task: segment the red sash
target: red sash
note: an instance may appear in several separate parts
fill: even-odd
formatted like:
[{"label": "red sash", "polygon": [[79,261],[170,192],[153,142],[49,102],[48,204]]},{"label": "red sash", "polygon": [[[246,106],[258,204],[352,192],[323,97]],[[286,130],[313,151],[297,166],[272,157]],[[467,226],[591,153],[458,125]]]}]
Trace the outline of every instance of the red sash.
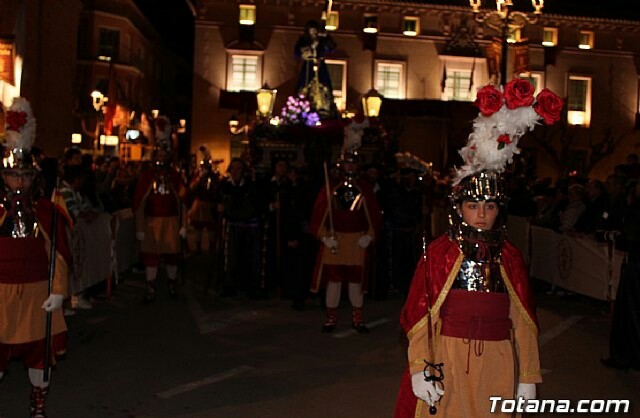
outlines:
[{"label": "red sash", "polygon": [[510,339],[510,332],[512,325],[509,315],[510,302],[507,293],[478,292],[455,289],[451,289],[448,294],[442,306],[440,313],[442,320],[441,335],[471,340],[500,341]]},{"label": "red sash", "polygon": [[11,284],[30,283],[48,280],[48,258],[42,237],[32,238],[18,238],[2,237],[0,240],[0,283]]}]

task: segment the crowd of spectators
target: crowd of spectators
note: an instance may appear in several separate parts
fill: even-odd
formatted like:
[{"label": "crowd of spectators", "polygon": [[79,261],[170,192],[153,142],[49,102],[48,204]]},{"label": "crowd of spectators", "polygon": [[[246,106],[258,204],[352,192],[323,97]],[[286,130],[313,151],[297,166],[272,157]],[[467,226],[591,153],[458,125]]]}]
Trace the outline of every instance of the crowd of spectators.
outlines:
[{"label": "crowd of spectators", "polygon": [[[240,158],[229,164],[230,171],[224,175],[211,168],[214,192],[211,212],[213,223],[208,232],[213,265],[210,281],[222,296],[232,296],[243,290],[252,297],[267,297],[276,293],[292,300],[294,309],[303,309],[318,243],[308,232],[308,224],[314,202],[322,184],[312,179],[306,171],[290,167],[286,161],[274,161],[272,171],[261,176]],[[408,167],[396,167],[391,170],[375,163],[361,166],[360,175],[373,186],[384,216],[381,236],[376,238],[371,293],[375,298],[385,298],[392,291],[407,292],[423,246],[446,229],[446,210],[452,173],[427,172]],[[528,218],[531,224],[552,229],[558,232],[602,238],[602,231],[623,231],[635,217],[630,215],[638,203],[640,164],[636,155],[630,154],[625,164],[618,165],[605,181],[567,174],[554,182],[547,178],[536,178],[516,173],[506,173],[509,201],[508,214]],[[45,193],[50,194],[57,183],[74,224],[85,226],[85,232],[71,232],[72,249],[80,260],[87,251],[86,242],[95,233],[106,235],[105,240],[114,240],[114,217],[131,210],[137,180],[141,172],[150,167],[150,162],[122,162],[116,157],[83,155],[79,149],[69,148],[60,160],[36,153],[43,178]],[[70,279],[77,282],[66,314],[72,314],[74,308],[90,309],[95,298],[105,291],[104,277],[100,274],[94,280]],[[183,179],[191,192],[186,204],[192,204],[204,175],[195,166],[182,170]],[[197,242],[191,250],[200,251],[204,244]],[[86,268],[75,263],[76,274]],[[109,229],[95,227],[103,221]],[[200,227],[196,238],[202,239]]]}]

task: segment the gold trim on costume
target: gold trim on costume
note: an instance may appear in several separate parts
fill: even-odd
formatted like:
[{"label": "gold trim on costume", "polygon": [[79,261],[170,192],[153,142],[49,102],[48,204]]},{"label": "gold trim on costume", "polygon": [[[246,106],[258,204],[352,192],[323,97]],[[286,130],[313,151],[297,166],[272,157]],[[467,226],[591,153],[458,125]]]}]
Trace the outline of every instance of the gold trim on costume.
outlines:
[{"label": "gold trim on costume", "polygon": [[423,400],[418,398],[416,406],[416,410],[415,413],[414,418],[420,418],[422,409],[425,403]]},{"label": "gold trim on costume", "polygon": [[446,282],[438,297],[437,301],[431,309],[431,316],[433,317],[436,312],[439,312],[441,306],[444,302],[453,283],[457,275],[463,260],[464,260],[464,253],[460,252],[453,267],[450,272]]},{"label": "gold trim on costume", "polygon": [[514,289],[503,265],[500,264],[501,275],[506,286],[507,287],[511,302],[513,302],[519,312],[522,316],[525,322],[532,330],[537,337],[539,330],[531,317],[522,304]]},{"label": "gold trim on costume", "polygon": [[520,377],[534,377],[541,376],[541,373],[538,369],[537,371],[521,371],[520,373]]},{"label": "gold trim on costume", "polygon": [[424,361],[424,359],[419,359],[412,361],[410,364],[410,366],[421,365],[425,364]]},{"label": "gold trim on costume", "polygon": [[[435,312],[438,312],[447,295],[449,290],[452,285],[464,258],[464,255],[460,252],[456,261],[453,267],[450,272],[443,288],[436,302],[431,310],[430,309],[432,318]],[[427,315],[425,315],[411,328],[407,334],[407,338],[410,340],[423,327],[428,323]]]},{"label": "gold trim on costume", "polygon": [[409,331],[407,335],[408,340],[410,341],[416,333],[420,331],[420,329],[424,327],[428,321],[427,317],[426,315],[419,320]]}]

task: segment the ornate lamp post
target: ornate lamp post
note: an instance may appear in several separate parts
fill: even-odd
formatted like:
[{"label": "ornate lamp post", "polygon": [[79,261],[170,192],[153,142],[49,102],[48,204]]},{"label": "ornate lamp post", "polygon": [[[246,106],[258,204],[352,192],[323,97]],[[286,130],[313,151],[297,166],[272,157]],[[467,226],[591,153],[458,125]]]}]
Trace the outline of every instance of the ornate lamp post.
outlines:
[{"label": "ornate lamp post", "polygon": [[274,105],[277,92],[277,89],[272,89],[266,84],[264,84],[263,87],[256,92],[257,106],[257,111],[258,115],[264,118],[268,119],[271,115]]},{"label": "ornate lamp post", "polygon": [[469,0],[470,5],[474,14],[474,19],[479,23],[484,24],[498,31],[501,35],[502,46],[501,51],[500,82],[503,87],[506,84],[507,52],[509,34],[517,30],[522,28],[527,24],[535,24],[538,20],[544,6],[544,0],[531,0],[534,10],[533,14],[512,10],[513,0],[496,0],[496,10],[484,11],[480,10],[482,0]]},{"label": "ornate lamp post", "polygon": [[96,125],[94,137],[94,152],[99,149],[100,145],[100,136],[101,126],[104,122],[104,106],[110,99],[97,89],[92,91],[90,95],[92,99],[92,103],[97,115],[96,121]]},{"label": "ornate lamp post", "polygon": [[362,98],[363,111],[366,117],[379,117],[380,111],[383,96],[376,90],[372,87]]}]

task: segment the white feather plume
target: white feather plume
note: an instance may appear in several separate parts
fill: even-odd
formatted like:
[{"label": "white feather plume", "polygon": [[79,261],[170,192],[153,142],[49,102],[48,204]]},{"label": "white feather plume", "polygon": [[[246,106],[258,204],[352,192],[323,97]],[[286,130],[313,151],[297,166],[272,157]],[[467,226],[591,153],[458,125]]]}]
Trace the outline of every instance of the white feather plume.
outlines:
[{"label": "white feather plume", "polygon": [[30,150],[35,141],[36,131],[36,121],[33,115],[30,104],[25,98],[17,97],[13,99],[12,105],[7,110],[7,120],[9,117],[9,113],[14,112],[19,113],[23,112],[26,116],[26,123],[17,130],[12,130],[7,123],[6,125],[5,136],[6,146],[10,149]]},{"label": "white feather plume", "polygon": [[[532,106],[524,106],[509,110],[504,103],[498,111],[489,116],[480,115],[474,120],[473,131],[469,136],[466,146],[459,151],[464,163],[461,168],[456,168],[456,173],[453,184],[456,185],[465,177],[485,170],[503,172],[507,164],[513,163],[513,154],[519,154],[518,141],[529,130],[533,130],[542,118],[537,114]],[[509,135],[510,143],[506,144],[500,149],[498,139],[501,135]]]}]

